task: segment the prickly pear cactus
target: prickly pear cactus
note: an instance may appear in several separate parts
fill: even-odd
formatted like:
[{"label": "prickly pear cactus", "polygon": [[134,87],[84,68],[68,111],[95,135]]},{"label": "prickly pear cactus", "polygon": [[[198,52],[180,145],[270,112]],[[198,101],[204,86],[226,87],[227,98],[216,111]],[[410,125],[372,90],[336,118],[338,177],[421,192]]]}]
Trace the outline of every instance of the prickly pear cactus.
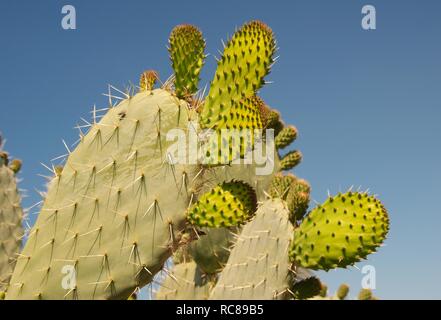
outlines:
[{"label": "prickly pear cactus", "polygon": [[289,211],[281,200],[274,199],[265,201],[258,209],[254,218],[244,226],[232,250],[229,258],[209,299],[284,299],[290,296],[289,289],[293,280],[292,265],[288,257],[288,252],[294,229],[289,220]]},{"label": "prickly pear cactus", "polygon": [[[190,228],[205,228],[208,224],[192,218],[192,204],[205,197],[205,193],[227,181],[238,179],[247,185],[245,200],[239,195],[233,215],[211,214],[209,219],[219,222],[209,226],[220,227],[242,223],[243,219],[230,219],[237,212],[244,220],[251,218],[257,197],[261,197],[279,166],[277,155],[270,162],[270,170],[264,175],[255,174],[257,167],[267,163],[211,166],[203,163],[191,164],[177,162],[168,151],[173,143],[167,134],[180,128],[187,137],[198,121],[204,129],[210,121],[216,121],[217,128],[248,124],[247,114],[254,114],[257,120],[265,118],[264,106],[251,104],[259,100],[255,95],[270,67],[274,46],[272,31],[262,23],[252,21],[237,31],[225,49],[224,59],[220,62],[208,96],[201,104],[201,96],[193,100],[194,87],[198,81],[199,68],[203,63],[203,43],[197,33],[172,31],[170,49],[175,73],[174,88],[167,81],[162,89],[152,90],[159,75],[151,70],[142,74],[140,81],[140,92],[133,96],[127,94],[117,106],[112,105],[105,116],[98,122],[94,119],[86,135],[82,134],[79,144],[69,155],[63,168],[56,168],[39,216],[29,235],[26,245],[18,260],[7,295],[7,299],[126,299],[140,287],[148,283],[182,242],[180,237]],[[178,48],[182,43],[182,36],[187,37],[186,47],[191,44],[198,46],[193,53]],[[225,119],[224,104],[242,119]],[[223,198],[234,199],[225,194],[215,201],[225,202]],[[190,74],[179,66],[191,66]],[[254,127],[263,127],[259,120]],[[266,144],[274,148],[269,138]],[[248,109],[242,107],[249,102]],[[240,151],[245,148],[239,143]],[[225,85],[230,89],[223,91]]]},{"label": "prickly pear cactus", "polygon": [[17,188],[17,183],[15,174],[19,171],[22,163],[18,160],[12,160],[9,164],[7,154],[0,150],[0,292],[5,291],[8,285],[20,250],[22,239],[24,233],[22,224],[24,216],[22,208],[20,204],[21,198]]},{"label": "prickly pear cactus", "polygon": [[290,256],[297,265],[314,270],[320,269],[327,270],[338,267],[343,268],[365,258],[369,254],[375,251],[378,246],[384,241],[389,227],[389,220],[386,210],[380,201],[366,193],[348,192],[328,199],[323,205],[319,205],[307,215],[295,232],[292,246],[290,252]]}]

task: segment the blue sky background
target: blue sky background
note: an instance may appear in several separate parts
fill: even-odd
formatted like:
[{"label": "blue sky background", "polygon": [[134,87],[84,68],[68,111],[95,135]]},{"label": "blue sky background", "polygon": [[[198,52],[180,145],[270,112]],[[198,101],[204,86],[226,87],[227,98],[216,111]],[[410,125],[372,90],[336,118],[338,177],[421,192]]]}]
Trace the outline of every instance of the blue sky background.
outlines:
[{"label": "blue sky background", "polygon": [[[304,153],[304,160],[295,173],[309,180],[313,187],[313,198],[319,202],[325,200],[328,189],[334,193],[354,185],[369,189],[379,195],[389,210],[392,223],[386,246],[367,260],[356,265],[360,268],[367,264],[375,265],[377,280],[376,295],[382,298],[441,298],[441,211],[439,201],[441,194],[441,129],[441,1],[310,1],[255,1],[36,1],[0,1],[0,130],[7,139],[6,149],[14,156],[24,160],[20,187],[28,190],[25,207],[40,200],[34,189],[44,190],[44,180],[36,174],[46,172],[39,162],[45,162],[65,152],[61,139],[73,144],[78,134],[72,129],[82,116],[89,118],[92,106],[105,107],[108,100],[100,94],[106,92],[108,82],[122,89],[130,81],[137,83],[140,72],[149,68],[157,69],[165,80],[172,72],[166,50],[167,36],[174,25],[181,23],[193,23],[201,28],[207,40],[207,52],[214,54],[222,48],[220,40],[232,34],[235,27],[250,19],[261,19],[272,27],[278,39],[280,59],[267,79],[275,82],[262,89],[261,94],[270,105],[280,110],[286,122],[296,125],[300,132],[296,147]],[[350,284],[353,296],[359,291],[362,274],[358,269],[353,269],[319,274],[333,292],[342,281]],[[366,31],[361,28],[361,7],[366,4],[374,4],[377,10],[377,31]],[[73,4],[77,11],[77,30],[62,30],[60,23],[62,18],[61,9],[64,4]],[[215,70],[215,59],[210,55],[203,73],[202,85],[209,82]]]}]

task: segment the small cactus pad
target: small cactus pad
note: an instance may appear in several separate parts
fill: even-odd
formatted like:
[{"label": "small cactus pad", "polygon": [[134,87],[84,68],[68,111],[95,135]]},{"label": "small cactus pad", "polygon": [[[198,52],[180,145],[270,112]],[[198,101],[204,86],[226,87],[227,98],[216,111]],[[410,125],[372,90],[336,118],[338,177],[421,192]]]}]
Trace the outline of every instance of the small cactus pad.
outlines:
[{"label": "small cactus pad", "polygon": [[284,175],[281,173],[279,173],[274,176],[269,192],[270,196],[274,198],[279,198],[285,201],[289,210],[291,214],[291,221],[294,222],[300,220],[305,214],[308,208],[310,199],[310,187],[308,183],[303,179],[299,179],[292,174]]},{"label": "small cactus pad", "polygon": [[372,290],[368,289],[361,289],[359,292],[358,296],[358,300],[377,300],[377,298],[373,296]]},{"label": "small cactus pad", "polygon": [[250,218],[256,209],[257,203],[256,194],[252,187],[246,183],[239,181],[232,181],[230,182],[225,182],[217,186],[210,191],[202,195],[196,203],[190,209],[188,215],[188,220],[193,224],[200,227],[209,227],[214,228],[238,226]]},{"label": "small cactus pad", "polygon": [[188,262],[186,263],[176,264],[173,268],[170,275],[167,276],[154,297],[159,300],[207,300],[212,289],[215,283],[215,278],[203,274],[195,262]]},{"label": "small cactus pad", "polygon": [[294,150],[296,151],[291,151],[284,156],[282,158],[280,164],[281,170],[286,170],[286,171],[291,169],[298,165],[301,162],[302,158],[302,154],[300,151]]},{"label": "small cactus pad", "polygon": [[223,127],[222,124],[227,121],[232,108],[245,98],[249,98],[255,95],[256,91],[263,85],[265,76],[269,73],[276,47],[271,29],[263,23],[258,21],[253,21],[246,24],[239,29],[228,42],[224,48],[224,52],[220,60],[201,114],[201,126],[204,128],[212,128]]},{"label": "small cactus pad", "polygon": [[[21,240],[24,233],[22,225],[23,215],[23,211],[20,205],[21,199],[17,187],[15,173],[13,170],[6,165],[7,161],[3,161],[0,165],[0,291],[4,291],[8,285],[11,276],[15,266],[17,257],[21,247]],[[10,162],[14,164],[14,160]]]},{"label": "small cactus pad", "polygon": [[288,255],[288,251],[294,229],[289,220],[289,213],[281,199],[271,199],[264,202],[258,209],[253,219],[244,226],[232,250],[229,258],[209,299],[223,300],[258,299],[264,300],[271,299],[282,299],[290,297],[289,289],[292,285],[293,275]]},{"label": "small cactus pad", "polygon": [[234,242],[235,238],[234,232],[238,231],[236,227],[231,229],[227,228],[203,228],[201,232],[205,233],[196,241],[192,242],[189,246],[189,252],[202,271],[207,274],[213,274],[219,272],[223,268],[227,261],[230,254],[230,248]]},{"label": "small cactus pad", "polygon": [[200,71],[204,63],[205,53],[204,55],[205,41],[200,30],[194,26],[186,24],[177,26],[172,31],[169,38],[169,51],[175,78],[175,91],[177,96],[181,98],[194,94],[197,91]]},{"label": "small cactus pad", "polygon": [[343,300],[347,297],[350,288],[349,287],[347,284],[344,284],[340,285],[337,291],[336,296],[338,299]]},{"label": "small cactus pad", "polygon": [[348,192],[327,199],[324,204],[318,206],[310,212],[295,231],[294,238],[290,251],[291,260],[300,266],[316,270],[320,269],[327,270],[339,267],[343,268],[365,258],[369,254],[375,251],[382,243],[386,237],[389,227],[389,220],[386,210],[380,201],[366,193]]},{"label": "small cactus pad", "polygon": [[288,146],[297,138],[297,133],[298,135],[297,129],[293,126],[288,126],[284,128],[283,128],[277,135],[275,139],[275,144],[277,149],[282,149]]},{"label": "small cactus pad", "polygon": [[265,119],[265,128],[274,130],[274,135],[276,138],[278,134],[283,130],[284,126],[283,122],[280,118],[280,114],[279,112],[275,110],[271,110]]},{"label": "small cactus pad", "polygon": [[290,190],[292,185],[296,182],[297,178],[293,175],[292,174],[284,175],[281,173],[277,173],[274,177],[271,183],[271,185],[269,191],[270,196],[274,198],[279,198],[285,201]]},{"label": "small cactus pad", "polygon": [[311,298],[315,296],[319,295],[322,289],[322,285],[319,279],[315,277],[309,277],[309,278],[296,282],[293,287],[292,290],[295,299],[299,300],[303,300]]},{"label": "small cactus pad", "polygon": [[286,201],[289,209],[291,213],[291,221],[294,222],[302,219],[306,213],[308,209],[310,200],[310,195],[311,189],[309,183],[305,180],[301,179],[297,179],[291,188],[287,196]]},{"label": "small cactus pad", "polygon": [[143,72],[140,77],[139,88],[140,86],[140,92],[147,91],[152,91],[154,88],[155,83],[159,80],[159,76],[157,72],[153,70],[148,70],[144,72]]}]

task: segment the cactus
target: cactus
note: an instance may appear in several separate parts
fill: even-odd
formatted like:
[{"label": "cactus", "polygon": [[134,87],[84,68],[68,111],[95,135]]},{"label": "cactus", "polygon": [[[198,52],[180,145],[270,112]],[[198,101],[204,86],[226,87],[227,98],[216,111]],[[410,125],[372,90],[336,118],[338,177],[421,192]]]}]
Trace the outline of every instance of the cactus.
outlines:
[{"label": "cactus", "polygon": [[[174,129],[180,129],[187,134],[199,113],[201,128],[215,120],[218,129],[244,124],[249,120],[224,119],[226,108],[246,118],[251,117],[254,128],[264,127],[262,121],[269,111],[255,95],[270,67],[275,46],[270,29],[260,22],[253,22],[243,26],[232,38],[219,65],[208,96],[203,104],[193,105],[197,99],[187,99],[197,83],[198,71],[196,67],[189,73],[180,72],[178,65],[200,66],[203,56],[201,48],[197,49],[197,63],[188,62],[191,57],[172,53],[180,41],[170,40],[170,48],[175,74],[175,92],[165,83],[161,89],[153,89],[158,74],[152,71],[146,72],[140,78],[140,92],[133,96],[128,95],[116,106],[111,106],[99,123],[95,119],[86,135],[81,133],[79,145],[69,154],[63,169],[56,168],[40,213],[17,263],[7,295],[7,299],[126,299],[139,288],[148,283],[181,244],[181,237],[193,223],[193,228],[232,226],[250,218],[255,209],[256,197],[261,197],[269,184],[271,176],[256,176],[256,164],[211,167],[203,164],[176,164],[167,150],[172,144],[167,138],[167,133]],[[193,204],[209,198],[206,192],[213,188],[224,193],[215,202],[224,203],[227,209],[231,206],[223,198],[235,200],[232,189],[224,191],[225,183],[233,178],[243,180],[242,187],[232,186],[243,193],[237,197],[237,220],[228,212],[210,215],[210,220],[198,220],[194,210],[199,206]],[[277,156],[274,160],[275,170],[279,169]],[[224,85],[232,90],[223,91]],[[173,31],[171,38],[178,35]],[[186,98],[181,100],[175,96]]]},{"label": "cactus", "polygon": [[241,224],[253,214],[256,209],[257,201],[255,192],[252,187],[245,183],[232,181],[234,182],[223,183],[201,196],[199,200],[193,206],[190,210],[188,216],[188,221],[197,225],[215,228],[236,226]]},{"label": "cactus", "polygon": [[290,212],[290,220],[294,223],[299,220],[301,220],[307,211],[309,205],[310,197],[310,187],[308,183],[304,180],[298,178],[291,174],[285,175],[280,174],[276,174],[272,181],[269,191],[270,196],[274,197],[279,198],[286,201],[288,208]]},{"label": "cactus", "polygon": [[337,291],[336,296],[338,299],[343,300],[346,298],[349,292],[349,286],[347,284],[344,284],[340,285]]},{"label": "cactus", "polygon": [[297,129],[293,126],[289,126],[284,128],[277,134],[277,135],[275,139],[275,144],[277,149],[282,149],[290,145],[297,137]]},{"label": "cactus", "polygon": [[296,150],[288,153],[282,158],[280,164],[281,170],[286,170],[286,171],[291,169],[298,165],[301,162],[302,158],[303,157],[301,152]]},{"label": "cactus", "polygon": [[290,296],[289,290],[293,280],[293,274],[288,255],[288,251],[294,228],[289,221],[289,213],[284,203],[279,199],[265,201],[258,209],[253,219],[244,226],[232,250],[228,261],[220,276],[218,281],[209,299],[283,299]]},{"label": "cactus", "polygon": [[175,75],[175,91],[177,96],[181,98],[188,97],[196,93],[198,86],[200,72],[204,63],[205,53],[204,55],[205,43],[201,31],[194,26],[190,25],[179,25],[172,30],[169,39],[169,49],[170,57]]},{"label": "cactus", "polygon": [[[139,91],[135,96],[127,94],[117,106],[111,105],[105,116],[98,123],[94,117],[87,134],[80,133],[80,142],[69,154],[64,167],[55,167],[39,216],[18,259],[6,294],[7,299],[129,299],[143,286],[151,282],[172,255],[175,262],[172,273],[166,279],[156,297],[166,299],[305,299],[326,296],[325,287],[305,269],[324,270],[352,265],[374,251],[385,239],[389,227],[387,213],[380,201],[364,193],[349,193],[330,198],[307,214],[310,197],[310,185],[292,174],[284,176],[275,172],[291,170],[301,162],[303,156],[299,150],[289,151],[280,159],[279,152],[265,164],[273,164],[273,170],[262,177],[255,172],[261,164],[234,162],[244,158],[261,142],[271,149],[283,150],[298,137],[294,126],[285,126],[278,112],[270,108],[258,95],[272,64],[276,46],[272,30],[261,22],[253,21],[241,27],[226,44],[208,94],[205,98],[198,91],[199,74],[205,59],[205,42],[198,28],[188,25],[177,26],[170,34],[169,51],[175,76],[155,90],[159,77],[156,71],[148,70],[140,76]],[[167,134],[178,130],[186,137],[196,134],[197,146],[202,148],[195,161],[180,162],[169,149],[176,146]],[[8,169],[8,157],[1,152],[0,164],[12,174],[20,169],[21,163],[13,160]],[[261,134],[261,129],[272,129],[277,138],[272,142],[270,130]],[[337,293],[337,298],[346,297],[344,288]],[[193,157],[193,150],[186,151]]]},{"label": "cactus", "polygon": [[358,300],[377,300],[377,298],[375,297],[370,289],[361,289],[358,295]]},{"label": "cactus", "polygon": [[205,128],[215,128],[217,129],[226,127],[229,121],[234,120],[235,113],[233,112],[240,110],[240,102],[245,98],[251,98],[264,83],[264,77],[269,73],[271,65],[274,61],[273,56],[276,48],[272,30],[260,21],[254,21],[246,24],[233,35],[224,48],[224,53],[219,61],[214,79],[211,84],[209,92],[203,109],[201,115],[201,125]]},{"label": "cactus", "polygon": [[311,269],[320,269],[327,270],[338,267],[343,268],[363,259],[369,254],[375,251],[378,246],[384,241],[388,230],[388,218],[386,210],[380,201],[366,193],[349,192],[344,194],[340,194],[335,197],[331,197],[323,204],[311,211],[296,230],[290,253],[291,258],[300,266]]},{"label": "cactus", "polygon": [[21,167],[21,161],[16,159],[9,162],[7,153],[0,151],[0,292],[4,292],[8,286],[10,278],[14,269],[21,245],[22,238],[24,233],[22,225],[24,214],[20,205],[21,199],[17,188],[16,175]]}]

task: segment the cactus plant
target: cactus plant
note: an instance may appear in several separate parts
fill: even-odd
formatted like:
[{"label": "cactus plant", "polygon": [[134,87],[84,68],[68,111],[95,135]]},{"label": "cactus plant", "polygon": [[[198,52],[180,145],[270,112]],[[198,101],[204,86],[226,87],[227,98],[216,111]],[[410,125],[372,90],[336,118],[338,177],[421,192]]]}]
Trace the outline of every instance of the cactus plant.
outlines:
[{"label": "cactus plant", "polygon": [[[225,53],[219,64],[208,95],[203,104],[192,105],[196,99],[188,99],[188,95],[194,93],[199,70],[203,63],[203,43],[195,30],[187,32],[189,27],[176,29],[171,35],[170,48],[175,74],[175,91],[166,84],[160,89],[152,90],[157,77],[154,71],[145,72],[140,78],[140,92],[133,96],[127,95],[117,106],[111,106],[104,117],[98,122],[94,120],[87,134],[81,134],[79,145],[70,153],[62,170],[55,170],[41,211],[17,263],[7,295],[7,299],[112,299],[127,298],[140,287],[148,283],[180,245],[181,238],[192,222],[197,229],[208,224],[192,218],[195,211],[187,212],[198,199],[208,199],[204,193],[233,178],[242,180],[248,187],[244,189],[247,197],[237,205],[237,209],[244,209],[243,216],[247,220],[254,211],[256,197],[261,197],[270,182],[271,175],[256,177],[256,164],[243,164],[235,166],[208,166],[204,164],[176,163],[167,151],[172,144],[166,135],[172,130],[180,129],[187,135],[191,129],[190,123],[198,120],[202,128],[214,127],[218,129],[238,126],[253,129],[263,128],[267,110],[255,95],[270,68],[275,47],[271,30],[261,22],[250,22],[237,31],[225,49]],[[175,50],[184,38],[197,47],[192,58],[187,50],[182,56],[182,49]],[[220,222],[210,226],[217,227],[242,223],[230,218],[221,222],[221,213],[210,218]],[[193,68],[190,73],[181,72],[183,64]],[[278,167],[277,154],[274,163],[274,172]],[[239,144],[240,150],[244,150],[244,142]],[[66,281],[71,276],[74,281]],[[250,122],[248,116],[254,119]]]},{"label": "cactus plant", "polygon": [[[94,118],[87,133],[80,133],[80,142],[69,154],[63,167],[55,167],[41,211],[23,250],[20,254],[7,291],[6,299],[128,299],[142,287],[150,282],[174,253],[175,266],[158,293],[157,298],[228,299],[305,299],[315,295],[326,295],[324,286],[307,272],[307,277],[300,276],[305,269],[324,270],[352,265],[374,251],[385,239],[388,229],[387,212],[379,200],[364,193],[349,192],[332,197],[307,214],[311,191],[308,183],[291,174],[283,175],[276,172],[292,170],[303,158],[299,150],[287,151],[282,158],[278,152],[290,145],[298,136],[294,126],[285,126],[278,112],[271,108],[257,95],[274,61],[276,47],[273,31],[262,22],[252,21],[238,29],[227,43],[206,97],[197,93],[200,71],[204,63],[205,42],[198,28],[188,25],[177,26],[170,34],[169,51],[175,76],[155,90],[159,75],[155,70],[146,71],[140,76],[139,91],[136,95],[127,94],[117,105],[110,105],[106,114],[99,122]],[[278,150],[263,165],[271,164],[271,168],[264,176],[256,173],[262,163],[241,161],[262,144],[270,151]],[[176,150],[169,133],[183,133],[177,138],[196,136],[196,150],[186,144],[185,150]],[[10,172],[19,170],[21,162],[11,162]],[[2,157],[2,165],[7,164],[7,157]],[[342,290],[337,296],[346,296]]]},{"label": "cactus plant", "polygon": [[17,159],[9,161],[7,152],[0,151],[0,292],[4,292],[7,288],[18,256],[24,231],[22,226],[22,222],[24,218],[24,214],[20,204],[21,198],[17,186],[16,175],[21,167],[21,162]]}]

